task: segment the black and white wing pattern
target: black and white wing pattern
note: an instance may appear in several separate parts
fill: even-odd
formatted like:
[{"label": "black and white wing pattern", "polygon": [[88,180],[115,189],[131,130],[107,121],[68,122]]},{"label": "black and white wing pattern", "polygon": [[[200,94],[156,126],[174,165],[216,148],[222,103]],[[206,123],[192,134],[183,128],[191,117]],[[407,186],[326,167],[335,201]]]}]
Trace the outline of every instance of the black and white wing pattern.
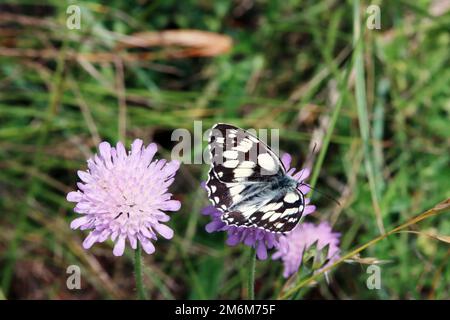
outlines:
[{"label": "black and white wing pattern", "polygon": [[209,199],[216,208],[224,213],[220,218],[228,225],[260,228],[270,232],[287,232],[293,229],[301,218],[305,206],[304,196],[297,188],[297,181],[286,174],[286,170],[279,158],[268,146],[247,131],[228,124],[216,124],[211,131],[209,142],[209,147],[211,159],[211,168],[208,174],[208,180],[206,184]]},{"label": "black and white wing pattern", "polygon": [[277,155],[263,142],[248,132],[244,130],[228,124],[216,124],[211,130],[209,142],[209,146],[212,168],[222,182],[262,182],[275,175],[281,175],[285,174],[285,170]]}]

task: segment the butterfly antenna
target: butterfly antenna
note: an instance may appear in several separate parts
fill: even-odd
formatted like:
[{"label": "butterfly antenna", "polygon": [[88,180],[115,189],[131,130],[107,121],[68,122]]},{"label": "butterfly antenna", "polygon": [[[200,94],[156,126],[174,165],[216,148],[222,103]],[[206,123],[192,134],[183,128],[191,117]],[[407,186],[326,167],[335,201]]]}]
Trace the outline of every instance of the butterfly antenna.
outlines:
[{"label": "butterfly antenna", "polygon": [[339,205],[340,206],[341,206],[340,202],[336,199],[328,194],[317,189],[312,187],[308,184],[303,182],[301,182],[300,185],[304,185],[315,191],[324,196],[328,199],[333,201]]},{"label": "butterfly antenna", "polygon": [[[317,189],[310,186],[309,184],[302,182],[300,182],[300,185],[304,185],[326,197],[328,199],[333,201],[339,205],[340,206],[341,206],[340,202],[336,199],[329,195]],[[304,174],[306,171],[307,170],[303,169],[299,178],[297,179],[300,181],[302,181],[302,178]],[[311,154],[314,154],[317,146],[317,142],[315,142],[312,150]]]},{"label": "butterfly antenna", "polygon": [[[311,153],[307,156],[309,157],[314,154],[317,146],[317,143],[315,142]],[[298,180],[301,181],[301,180],[303,176],[303,175],[306,171],[303,169],[305,171],[301,171],[301,174]]]},{"label": "butterfly antenna", "polygon": [[[341,206],[340,202],[336,199],[329,195],[317,189],[312,187],[309,184],[302,182],[299,184],[304,185],[326,197],[328,199],[333,201],[339,205],[340,206]],[[314,142],[313,148],[312,149],[311,154],[314,154],[316,150],[317,146],[317,142]],[[299,178],[300,182],[305,171],[303,171]]]},{"label": "butterfly antenna", "polygon": [[317,143],[315,142],[311,153],[314,154],[317,146]]}]

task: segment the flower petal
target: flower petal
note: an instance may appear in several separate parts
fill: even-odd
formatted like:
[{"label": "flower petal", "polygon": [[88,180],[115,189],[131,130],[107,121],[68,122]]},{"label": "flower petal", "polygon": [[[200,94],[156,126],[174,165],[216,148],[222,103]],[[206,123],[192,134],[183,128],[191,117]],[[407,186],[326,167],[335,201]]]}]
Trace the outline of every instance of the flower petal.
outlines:
[{"label": "flower petal", "polygon": [[157,145],[154,143],[153,143],[149,145],[144,149],[142,153],[142,158],[143,162],[150,164],[151,161],[153,157],[157,151]]},{"label": "flower petal", "polygon": [[79,177],[83,182],[88,183],[92,182],[93,180],[92,176],[87,172],[79,170],[78,169],[77,173]]},{"label": "flower petal", "polygon": [[179,168],[180,166],[180,162],[177,160],[173,160],[169,162],[164,166],[164,171],[167,176],[169,177],[173,175]]},{"label": "flower petal", "polygon": [[316,210],[316,206],[312,205],[307,205],[304,210],[303,215],[304,216],[306,216],[312,213]]},{"label": "flower petal", "polygon": [[81,192],[77,191],[72,191],[67,194],[66,199],[70,202],[78,202],[82,200],[83,194]]},{"label": "flower petal", "polygon": [[91,208],[91,207],[90,203],[84,202],[78,202],[74,209],[74,211],[81,214],[84,213],[89,213],[89,211]]},{"label": "flower petal", "polygon": [[154,229],[161,235],[165,238],[167,239],[171,239],[172,238],[174,234],[173,230],[169,227],[163,224],[156,224],[155,226],[154,224]]},{"label": "flower petal", "polygon": [[124,146],[122,142],[120,140],[118,143],[117,141],[116,147],[117,155],[119,159],[125,159],[127,156],[127,154]]},{"label": "flower petal", "polygon": [[256,252],[257,256],[259,260],[263,260],[267,259],[267,250],[265,245],[263,241],[259,241],[257,245]]},{"label": "flower petal", "polygon": [[281,158],[282,163],[286,170],[287,171],[289,170],[292,159],[291,155],[287,153],[284,153]]},{"label": "flower petal", "polygon": [[300,184],[300,188],[299,186],[298,189],[302,194],[306,195],[308,192],[309,194],[310,188],[308,185],[303,185],[305,184],[301,185]]},{"label": "flower petal", "polygon": [[232,246],[233,246],[237,245],[240,241],[240,237],[236,234],[229,234],[227,239],[226,241],[227,245]]},{"label": "flower petal", "polygon": [[180,201],[176,200],[168,200],[170,201],[165,201],[162,205],[162,210],[171,211],[177,211],[181,208],[181,204]]},{"label": "flower petal", "polygon": [[89,222],[89,221],[88,217],[84,216],[79,218],[78,218],[72,221],[70,225],[71,230],[72,229],[76,229],[85,224]]},{"label": "flower petal", "polygon": [[136,236],[134,236],[128,235],[128,238],[130,242],[131,247],[136,250],[137,248],[137,241]]},{"label": "flower petal", "polygon": [[244,239],[244,244],[246,244],[248,246],[253,246],[255,244],[256,240],[256,236],[254,232],[247,232]]},{"label": "flower petal", "polygon": [[101,157],[108,168],[109,168],[112,166],[111,155],[111,145],[107,142],[101,142],[99,145],[99,152]]},{"label": "flower petal", "polygon": [[125,248],[125,238],[122,234],[118,239],[115,245],[113,250],[113,254],[116,256],[122,256],[124,252]]},{"label": "flower petal", "polygon": [[304,168],[294,175],[293,178],[298,181],[301,182],[305,180],[309,177],[310,173],[310,170],[308,168]]},{"label": "flower petal", "polygon": [[207,224],[205,228],[208,233],[211,233],[219,230],[226,224],[220,221],[214,220]]},{"label": "flower petal", "polygon": [[142,247],[147,254],[151,254],[154,253],[155,249],[155,248],[151,241],[150,241],[146,239],[142,241],[141,240]]},{"label": "flower petal", "polygon": [[131,154],[133,154],[133,155],[137,154],[141,151],[143,143],[144,142],[140,139],[135,139],[131,145]]},{"label": "flower petal", "polygon": [[205,207],[204,207],[201,212],[204,215],[209,215],[214,216],[218,211],[214,206],[210,205],[209,205]]},{"label": "flower petal", "polygon": [[88,249],[92,247],[92,245],[96,243],[97,241],[97,236],[94,232],[90,232],[89,234],[83,242],[83,244],[82,244],[84,249]]}]

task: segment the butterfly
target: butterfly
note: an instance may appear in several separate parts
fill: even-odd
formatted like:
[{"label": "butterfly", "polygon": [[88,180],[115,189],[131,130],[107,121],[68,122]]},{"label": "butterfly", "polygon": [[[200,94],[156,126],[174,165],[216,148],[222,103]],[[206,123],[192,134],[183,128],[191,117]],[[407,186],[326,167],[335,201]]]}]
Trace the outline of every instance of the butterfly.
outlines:
[{"label": "butterfly", "polygon": [[213,125],[210,133],[208,146],[211,160],[211,166],[206,184],[209,199],[216,208],[222,212],[221,219],[225,224],[231,226],[259,228],[269,232],[278,233],[286,233],[293,229],[301,219],[305,206],[305,196],[298,188],[299,182],[287,174],[287,172],[280,159],[265,143],[247,131],[232,125],[221,123]]}]

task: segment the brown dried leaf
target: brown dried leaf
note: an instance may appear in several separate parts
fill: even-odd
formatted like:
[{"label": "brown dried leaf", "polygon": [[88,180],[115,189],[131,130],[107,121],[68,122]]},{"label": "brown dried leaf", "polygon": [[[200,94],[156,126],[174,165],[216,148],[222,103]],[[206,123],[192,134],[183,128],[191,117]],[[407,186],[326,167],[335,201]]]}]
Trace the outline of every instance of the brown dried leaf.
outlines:
[{"label": "brown dried leaf", "polygon": [[211,32],[196,30],[165,30],[167,31],[153,32],[140,32],[121,39],[117,49],[137,47],[145,48],[148,47],[182,47],[186,49],[175,53],[176,56],[216,56],[228,52],[232,46],[232,41],[231,37]]}]

